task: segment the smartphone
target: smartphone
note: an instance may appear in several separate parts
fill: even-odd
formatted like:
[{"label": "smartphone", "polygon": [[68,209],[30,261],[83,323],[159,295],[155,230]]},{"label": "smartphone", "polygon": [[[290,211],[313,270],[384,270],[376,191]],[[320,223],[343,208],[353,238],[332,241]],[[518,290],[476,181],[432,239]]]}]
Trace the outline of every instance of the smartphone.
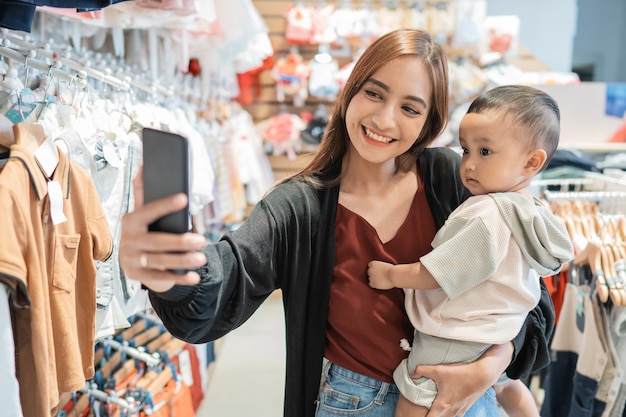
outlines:
[{"label": "smartphone", "polygon": [[[142,128],[143,164],[144,202],[146,203],[182,192],[187,195],[189,202],[190,176],[190,153],[189,142],[187,138],[175,133],[149,128]],[[191,220],[188,203],[184,209],[167,215],[157,220],[148,226],[150,231],[158,231],[172,233],[184,233],[191,230]]]}]

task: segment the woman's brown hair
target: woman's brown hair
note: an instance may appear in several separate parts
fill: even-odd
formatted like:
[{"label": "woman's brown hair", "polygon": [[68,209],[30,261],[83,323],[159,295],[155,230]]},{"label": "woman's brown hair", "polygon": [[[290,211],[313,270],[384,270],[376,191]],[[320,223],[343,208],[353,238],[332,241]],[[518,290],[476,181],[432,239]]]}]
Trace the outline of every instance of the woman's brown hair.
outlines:
[{"label": "woman's brown hair", "polygon": [[427,121],[413,146],[406,152],[398,157],[397,166],[399,170],[407,170],[414,164],[419,153],[441,134],[445,127],[448,119],[448,81],[447,60],[441,46],[434,41],[428,33],[417,29],[400,29],[388,33],[379,38],[370,45],[357,61],[336,104],[319,147],[309,164],[297,175],[303,175],[306,180],[320,187],[336,186],[340,181],[342,160],[348,149],[349,141],[345,120],[346,111],[350,102],[367,80],[386,63],[403,56],[414,56],[423,62],[431,78],[433,95]]}]

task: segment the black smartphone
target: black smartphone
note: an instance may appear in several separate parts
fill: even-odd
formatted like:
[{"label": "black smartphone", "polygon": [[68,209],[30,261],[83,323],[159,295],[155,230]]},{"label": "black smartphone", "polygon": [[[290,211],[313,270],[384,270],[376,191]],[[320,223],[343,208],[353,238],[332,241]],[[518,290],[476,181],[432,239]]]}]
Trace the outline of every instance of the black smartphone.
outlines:
[{"label": "black smartphone", "polygon": [[[149,128],[142,128],[144,201],[146,203],[178,193],[185,193],[189,201],[190,178],[190,154],[188,138],[175,133]],[[166,215],[148,226],[150,231],[159,231],[173,233],[184,233],[191,230],[191,219],[189,209],[189,203],[183,210]]]}]

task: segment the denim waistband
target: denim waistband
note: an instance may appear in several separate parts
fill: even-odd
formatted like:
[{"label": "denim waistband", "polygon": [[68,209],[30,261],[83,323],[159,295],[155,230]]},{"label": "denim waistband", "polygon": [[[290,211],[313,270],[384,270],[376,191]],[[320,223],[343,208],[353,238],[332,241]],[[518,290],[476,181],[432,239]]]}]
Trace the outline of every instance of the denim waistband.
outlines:
[{"label": "denim waistband", "polygon": [[328,359],[324,358],[323,363],[323,378],[327,378],[330,373],[342,376],[355,382],[364,385],[374,388],[379,388],[383,385],[388,385],[388,392],[395,393],[399,393],[399,390],[395,384],[383,382],[375,378],[363,375],[342,367],[329,361]]}]

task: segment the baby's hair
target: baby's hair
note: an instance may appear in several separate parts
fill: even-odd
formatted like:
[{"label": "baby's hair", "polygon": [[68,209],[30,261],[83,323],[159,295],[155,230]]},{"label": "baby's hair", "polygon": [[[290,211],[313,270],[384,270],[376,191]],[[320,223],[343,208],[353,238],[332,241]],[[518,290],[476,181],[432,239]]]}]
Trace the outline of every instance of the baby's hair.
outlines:
[{"label": "baby's hair", "polygon": [[505,116],[513,123],[528,130],[529,147],[543,149],[547,155],[543,168],[547,167],[558,146],[560,133],[560,111],[557,103],[551,96],[543,91],[533,87],[521,85],[506,85],[493,88],[483,93],[471,103],[467,113],[481,113],[491,110],[501,110],[505,112]]}]

